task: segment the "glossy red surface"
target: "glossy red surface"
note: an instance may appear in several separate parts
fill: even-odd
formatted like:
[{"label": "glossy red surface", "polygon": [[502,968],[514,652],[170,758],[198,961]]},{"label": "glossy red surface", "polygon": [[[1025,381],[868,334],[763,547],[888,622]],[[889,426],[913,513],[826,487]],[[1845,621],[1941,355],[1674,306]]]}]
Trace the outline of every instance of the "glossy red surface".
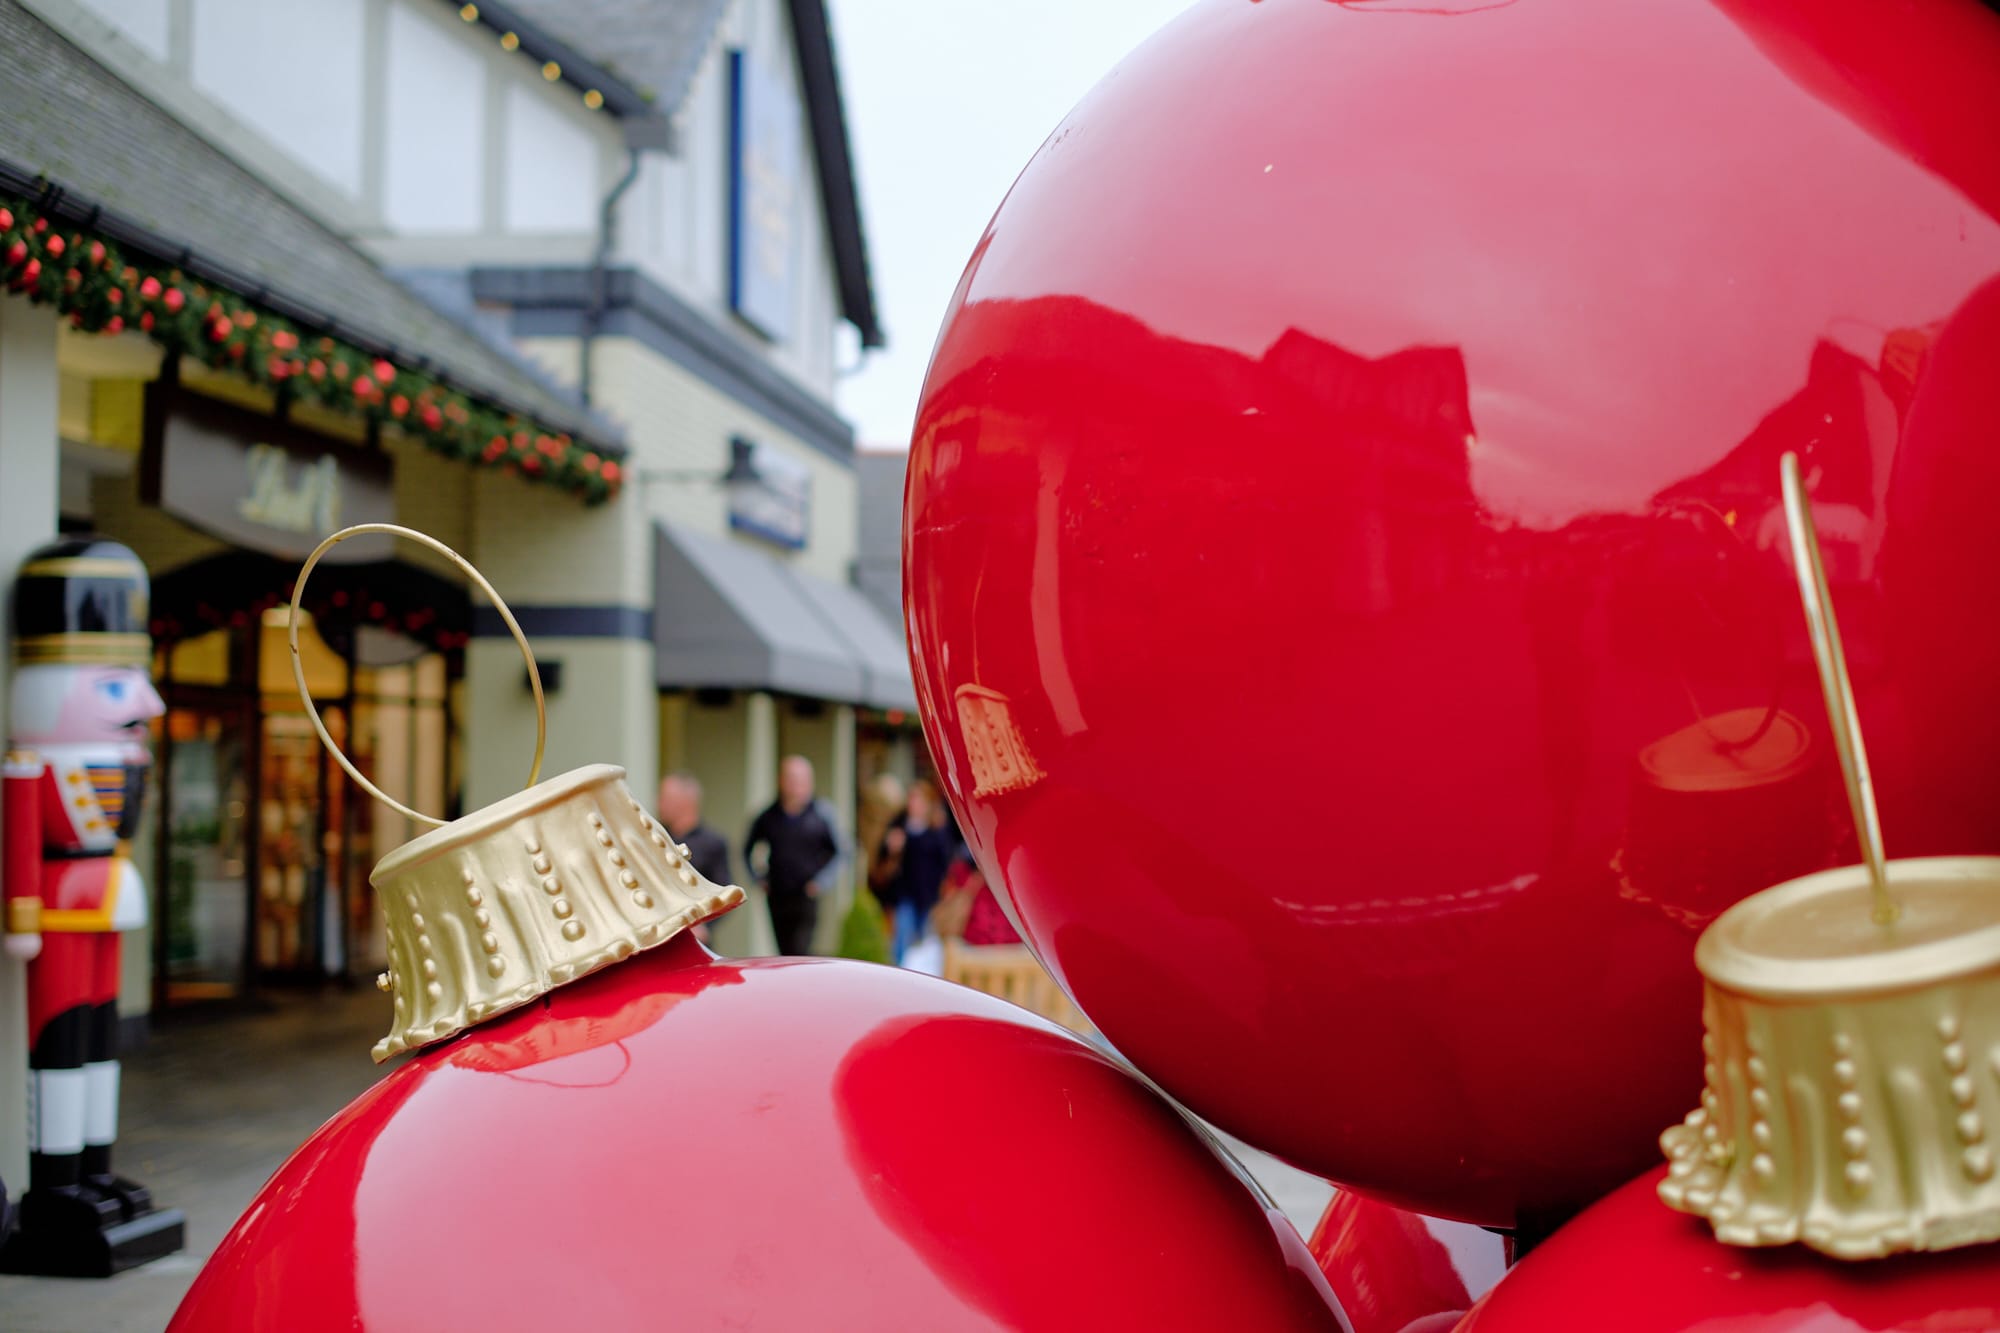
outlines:
[{"label": "glossy red surface", "polygon": [[1169,1106],[1095,1050],[999,1001],[914,973],[837,960],[714,960],[686,937],[580,981],[408,1061],[324,1126],[278,1171],[202,1271],[171,1327],[175,1332],[620,1329],[1345,1328],[1298,1233],[1261,1203]]},{"label": "glossy red surface", "polygon": [[1800,1247],[1743,1249],[1717,1244],[1704,1221],[1672,1212],[1657,1200],[1656,1186],[1665,1171],[1655,1171],[1617,1191],[1564,1227],[1515,1267],[1459,1326],[1459,1333],[1686,1333],[1987,1333],[2000,1329],[2000,1245],[1854,1264],[1831,1260]]},{"label": "glossy red surface", "polygon": [[1469,1224],[1427,1218],[1348,1191],[1338,1191],[1329,1202],[1308,1244],[1356,1333],[1446,1333],[1506,1272],[1506,1242],[1497,1234]]},{"label": "glossy red surface", "polygon": [[1560,1218],[1645,1167],[1700,1090],[1695,935],[1724,905],[1772,882],[1853,856],[1782,538],[1778,456],[1804,454],[1894,854],[2000,852],[1996,617],[1996,458],[2000,164],[2000,17],[1969,0],[1884,5],[1850,0],[1205,0],[1117,68],[1048,139],[981,238],[941,333],[915,428],[906,506],[906,601],[923,723],[964,827],[1034,946],[1114,1044],[1202,1116],[1300,1165],[1423,1212],[1500,1225]]}]

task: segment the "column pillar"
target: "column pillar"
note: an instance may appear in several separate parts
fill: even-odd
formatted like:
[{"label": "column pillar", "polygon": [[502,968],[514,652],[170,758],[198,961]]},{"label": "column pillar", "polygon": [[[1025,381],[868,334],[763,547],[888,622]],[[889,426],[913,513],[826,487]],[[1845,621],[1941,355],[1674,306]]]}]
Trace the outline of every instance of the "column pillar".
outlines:
[{"label": "column pillar", "polygon": [[742,758],[735,793],[711,792],[711,810],[723,808],[725,800],[740,812],[731,850],[747,898],[744,904],[714,923],[713,943],[718,952],[735,956],[770,956],[778,952],[764,895],[755,884],[751,868],[740,861],[742,843],[755,816],[777,799],[778,729],[777,701],[768,693],[756,692],[741,697],[740,713],[734,710]]},{"label": "column pillar", "polygon": [[[0,578],[6,579],[6,597],[0,597],[0,640],[7,644],[0,656],[0,735],[10,730],[12,580],[29,552],[54,537],[58,531],[60,454],[57,420],[59,391],[56,315],[17,297],[0,296]],[[0,1175],[16,1195],[26,1188],[28,1161],[26,1125],[28,1045],[26,1031],[25,965],[0,953]]]},{"label": "column pillar", "polygon": [[837,705],[830,710],[830,729],[826,770],[821,777],[821,794],[834,806],[851,853],[845,871],[830,888],[830,899],[823,903],[815,937],[816,951],[830,955],[838,952],[842,924],[852,904],[859,867],[865,862],[864,850],[856,845],[857,785],[856,710],[850,705]]}]

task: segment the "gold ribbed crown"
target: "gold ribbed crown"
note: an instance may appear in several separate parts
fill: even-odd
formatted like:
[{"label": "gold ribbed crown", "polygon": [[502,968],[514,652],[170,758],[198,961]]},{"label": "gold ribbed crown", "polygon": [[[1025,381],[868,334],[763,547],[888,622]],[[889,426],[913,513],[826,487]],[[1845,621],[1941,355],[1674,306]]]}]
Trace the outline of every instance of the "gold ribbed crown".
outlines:
[{"label": "gold ribbed crown", "polygon": [[1856,705],[1798,458],[1787,452],[1780,471],[1793,563],[1863,863],[1786,881],[1731,906],[1699,937],[1695,960],[1705,982],[1705,1086],[1701,1106],[1660,1139],[1671,1165],[1658,1191],[1665,1204],[1708,1219],[1719,1241],[1741,1245],[1803,1244],[1839,1259],[1868,1259],[1904,1251],[1946,1249],[2000,1239],[2000,1188],[1991,1136],[2000,1130],[2000,857],[1887,859]]},{"label": "gold ribbed crown", "polygon": [[436,1042],[641,950],[655,946],[743,901],[743,890],[705,880],[626,786],[624,769],[602,764],[575,769],[431,831],[384,857],[371,875],[386,921],[389,969],[377,982],[395,997],[391,1033],[372,1049],[375,1061]]},{"label": "gold ribbed crown", "polygon": [[2000,1188],[1993,1137],[2000,1132],[2000,857],[1897,859],[1885,865],[1899,913],[1886,925],[1870,914],[1874,893],[1867,867],[1847,867],[1796,879],[1745,899],[1721,915],[1698,941],[1696,960],[1705,980],[1706,1084],[1701,1107],[1661,1137],[1671,1166],[1658,1192],[1669,1206],[1707,1218],[1721,1241],[1741,1245],[1804,1244],[1840,1259],[1864,1259],[1906,1250],[1935,1250],[2000,1239]]}]

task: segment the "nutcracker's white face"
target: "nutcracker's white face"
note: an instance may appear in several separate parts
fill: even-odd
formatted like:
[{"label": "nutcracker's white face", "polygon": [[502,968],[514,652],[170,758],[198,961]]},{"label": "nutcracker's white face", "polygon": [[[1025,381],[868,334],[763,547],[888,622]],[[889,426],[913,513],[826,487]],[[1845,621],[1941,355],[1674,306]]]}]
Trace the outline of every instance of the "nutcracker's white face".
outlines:
[{"label": "nutcracker's white face", "polygon": [[145,670],[124,666],[34,665],[15,667],[11,692],[10,742],[18,746],[39,746],[112,743],[145,748],[147,721],[164,713],[164,705]]}]

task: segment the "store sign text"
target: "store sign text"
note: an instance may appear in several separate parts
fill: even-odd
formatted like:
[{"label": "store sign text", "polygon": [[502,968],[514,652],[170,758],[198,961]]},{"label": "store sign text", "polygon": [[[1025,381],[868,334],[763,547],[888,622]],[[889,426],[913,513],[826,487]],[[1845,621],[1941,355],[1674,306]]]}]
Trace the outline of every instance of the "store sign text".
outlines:
[{"label": "store sign text", "polygon": [[245,462],[251,493],[237,504],[238,513],[248,520],[296,533],[324,537],[340,527],[340,473],[334,458],[325,454],[303,468],[297,486],[290,483],[287,453],[274,446],[262,443],[250,445]]}]

